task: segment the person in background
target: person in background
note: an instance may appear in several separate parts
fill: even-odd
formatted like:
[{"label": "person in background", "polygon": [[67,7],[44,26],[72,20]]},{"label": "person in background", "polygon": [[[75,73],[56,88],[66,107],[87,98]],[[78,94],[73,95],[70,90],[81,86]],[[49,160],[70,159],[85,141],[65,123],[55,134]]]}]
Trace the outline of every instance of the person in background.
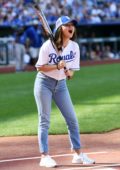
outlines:
[{"label": "person in background", "polygon": [[19,42],[19,35],[16,34],[15,39],[15,41],[13,47],[13,51],[15,58],[16,71],[23,71],[24,69],[25,64],[24,61],[24,57],[26,53],[26,50],[24,45]]},{"label": "person in background", "polygon": [[30,24],[32,25],[30,25],[25,29],[24,33],[23,37],[24,36],[27,41],[29,41],[30,46],[29,47],[29,53],[31,57],[30,65],[31,63],[31,65],[35,65],[36,61],[37,61],[39,52],[39,48],[41,47],[42,43],[42,39],[43,37],[40,30],[41,30],[41,26],[40,26],[38,21],[36,20],[35,20]]}]

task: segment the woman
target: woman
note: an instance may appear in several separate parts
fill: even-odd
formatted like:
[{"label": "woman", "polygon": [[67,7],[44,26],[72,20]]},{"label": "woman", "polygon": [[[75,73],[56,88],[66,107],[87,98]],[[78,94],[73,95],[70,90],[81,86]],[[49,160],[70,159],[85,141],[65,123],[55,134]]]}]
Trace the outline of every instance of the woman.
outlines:
[{"label": "woman", "polygon": [[50,40],[47,40],[42,46],[40,50],[39,57],[36,66],[38,73],[36,77],[34,88],[34,94],[37,106],[39,119],[38,135],[39,145],[41,156],[40,166],[50,167],[54,167],[58,164],[49,156],[48,141],[48,131],[50,123],[50,118],[51,106],[52,98],[60,110],[66,122],[68,129],[69,139],[70,137],[71,149],[74,151],[72,163],[93,164],[95,161],[89,158],[85,154],[81,152],[81,146],[79,134],[79,130],[78,123],[71,99],[69,93],[66,83],[66,78],[72,78],[75,70],[79,70],[80,64],[79,62],[80,58],[80,53],[78,44],[73,40],[75,36],[75,27],[77,23],[75,20],[71,20],[68,16],[62,16],[56,21],[55,32],[54,30],[55,36],[55,42],[58,52],[55,50]]}]

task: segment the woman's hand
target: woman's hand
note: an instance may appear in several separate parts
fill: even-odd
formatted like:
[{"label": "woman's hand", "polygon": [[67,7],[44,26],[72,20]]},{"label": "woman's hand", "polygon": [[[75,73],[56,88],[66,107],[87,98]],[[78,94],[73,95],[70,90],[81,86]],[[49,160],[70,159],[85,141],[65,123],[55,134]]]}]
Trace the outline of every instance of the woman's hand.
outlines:
[{"label": "woman's hand", "polygon": [[67,78],[70,79],[73,77],[74,73],[74,71],[70,70],[66,70],[64,71]]},{"label": "woman's hand", "polygon": [[59,70],[66,67],[66,64],[64,60],[61,60],[57,65],[57,69]]}]

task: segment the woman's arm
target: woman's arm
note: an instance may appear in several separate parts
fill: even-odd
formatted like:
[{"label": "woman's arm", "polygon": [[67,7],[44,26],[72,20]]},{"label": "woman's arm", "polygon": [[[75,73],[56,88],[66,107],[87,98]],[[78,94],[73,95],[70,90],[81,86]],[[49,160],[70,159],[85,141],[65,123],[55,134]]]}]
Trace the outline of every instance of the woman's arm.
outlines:
[{"label": "woman's arm", "polygon": [[44,66],[37,67],[37,71],[41,71],[48,72],[54,70],[58,69],[57,68],[57,65],[42,65]]},{"label": "woman's arm", "polygon": [[41,71],[48,72],[53,70],[57,70],[55,69],[59,70],[67,66],[66,65],[66,64],[64,60],[61,60],[60,62],[55,65],[46,65],[48,64],[40,66],[37,67],[37,71]]}]

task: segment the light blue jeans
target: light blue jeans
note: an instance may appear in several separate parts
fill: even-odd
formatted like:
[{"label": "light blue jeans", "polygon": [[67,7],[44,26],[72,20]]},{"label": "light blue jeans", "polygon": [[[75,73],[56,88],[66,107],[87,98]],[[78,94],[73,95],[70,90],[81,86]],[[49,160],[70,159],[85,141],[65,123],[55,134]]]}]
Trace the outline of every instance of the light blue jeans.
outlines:
[{"label": "light blue jeans", "polygon": [[36,77],[34,87],[34,92],[35,100],[37,105],[39,121],[38,128],[38,138],[39,148],[41,153],[47,153],[49,152],[48,145],[48,132],[50,124],[50,119],[51,107],[52,99],[53,99],[60,110],[65,120],[67,125],[68,131],[71,147],[71,149],[79,149],[81,148],[80,139],[79,129],[78,122],[76,116],[71,99],[69,93],[66,83],[66,80],[61,80],[59,81],[49,77],[39,72]]}]

